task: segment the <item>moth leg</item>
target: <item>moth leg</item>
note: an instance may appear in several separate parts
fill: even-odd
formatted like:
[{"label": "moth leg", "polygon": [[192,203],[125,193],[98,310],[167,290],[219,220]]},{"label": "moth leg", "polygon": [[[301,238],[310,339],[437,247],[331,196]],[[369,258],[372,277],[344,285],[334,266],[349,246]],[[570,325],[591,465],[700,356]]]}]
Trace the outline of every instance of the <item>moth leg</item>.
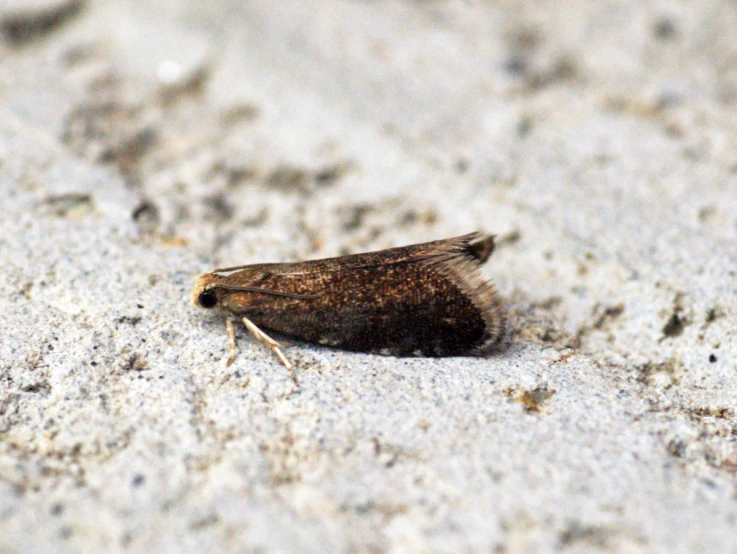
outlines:
[{"label": "moth leg", "polygon": [[226,327],[229,339],[230,355],[226,363],[226,366],[230,366],[233,362],[236,356],[237,352],[235,330],[231,320],[226,318]]},{"label": "moth leg", "polygon": [[281,362],[290,372],[291,377],[295,385],[299,386],[294,368],[293,366],[285,356],[281,349],[281,344],[267,335],[262,331],[252,322],[248,318],[244,317],[242,319],[245,326],[255,339],[271,349],[277,356]]}]

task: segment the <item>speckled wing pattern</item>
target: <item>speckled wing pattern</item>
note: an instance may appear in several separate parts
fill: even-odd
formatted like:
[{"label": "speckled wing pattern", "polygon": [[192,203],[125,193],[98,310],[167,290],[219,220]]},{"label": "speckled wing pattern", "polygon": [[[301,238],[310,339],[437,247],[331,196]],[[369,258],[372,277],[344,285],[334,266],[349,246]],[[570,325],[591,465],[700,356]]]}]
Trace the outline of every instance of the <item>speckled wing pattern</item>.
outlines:
[{"label": "speckled wing pattern", "polygon": [[280,264],[262,264],[219,270],[201,277],[199,291],[206,290],[217,295],[217,309],[229,315],[243,315],[260,327],[305,341],[349,350],[399,356],[446,356],[484,354],[500,345],[505,329],[505,314],[492,283],[478,270],[493,252],[493,236],[474,233],[460,237],[368,253],[296,263]]}]

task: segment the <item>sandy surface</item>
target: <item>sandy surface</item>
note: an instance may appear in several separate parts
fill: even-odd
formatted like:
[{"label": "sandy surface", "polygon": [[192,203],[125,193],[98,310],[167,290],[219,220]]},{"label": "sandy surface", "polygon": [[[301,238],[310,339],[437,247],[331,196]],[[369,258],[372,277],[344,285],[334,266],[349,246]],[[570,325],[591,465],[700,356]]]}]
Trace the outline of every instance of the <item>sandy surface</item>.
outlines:
[{"label": "sandy surface", "polygon": [[[735,2],[584,2],[254,1],[187,2],[14,0],[0,3],[0,421],[0,552],[210,551],[215,552],[737,552],[737,34]],[[498,234],[500,246],[483,272],[496,282],[512,316],[507,351],[487,358],[400,359],[342,352],[298,343],[287,348],[301,380],[298,390],[277,360],[240,330],[237,362],[226,368],[227,342],[223,320],[194,308],[187,297],[197,274],[222,265],[310,259],[449,237],[479,229]]]}]

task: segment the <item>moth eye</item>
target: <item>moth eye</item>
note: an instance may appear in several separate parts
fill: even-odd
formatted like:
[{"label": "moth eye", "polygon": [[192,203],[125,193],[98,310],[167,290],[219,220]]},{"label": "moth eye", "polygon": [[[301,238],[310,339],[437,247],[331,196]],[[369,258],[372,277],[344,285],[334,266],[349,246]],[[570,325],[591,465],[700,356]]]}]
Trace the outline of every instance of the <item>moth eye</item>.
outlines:
[{"label": "moth eye", "polygon": [[198,302],[200,306],[207,309],[212,308],[217,304],[217,298],[215,294],[211,291],[206,291],[201,293],[198,297]]}]

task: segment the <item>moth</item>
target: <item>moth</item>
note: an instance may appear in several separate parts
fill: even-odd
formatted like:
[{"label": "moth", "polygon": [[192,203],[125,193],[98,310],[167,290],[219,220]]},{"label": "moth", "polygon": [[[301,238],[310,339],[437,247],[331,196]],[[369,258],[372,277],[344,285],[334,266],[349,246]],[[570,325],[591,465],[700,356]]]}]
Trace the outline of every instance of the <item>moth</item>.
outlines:
[{"label": "moth", "polygon": [[236,356],[235,331],[231,320],[239,317],[255,338],[273,350],[295,379],[293,368],[281,350],[281,344],[267,335],[263,329],[308,342],[347,350],[397,356],[444,356],[483,355],[500,347],[505,331],[505,311],[492,283],[479,270],[495,250],[494,236],[477,232],[454,238],[360,254],[294,263],[267,263],[218,269],[200,276],[192,290],[192,301],[198,307],[225,314],[230,346],[229,366]]}]

